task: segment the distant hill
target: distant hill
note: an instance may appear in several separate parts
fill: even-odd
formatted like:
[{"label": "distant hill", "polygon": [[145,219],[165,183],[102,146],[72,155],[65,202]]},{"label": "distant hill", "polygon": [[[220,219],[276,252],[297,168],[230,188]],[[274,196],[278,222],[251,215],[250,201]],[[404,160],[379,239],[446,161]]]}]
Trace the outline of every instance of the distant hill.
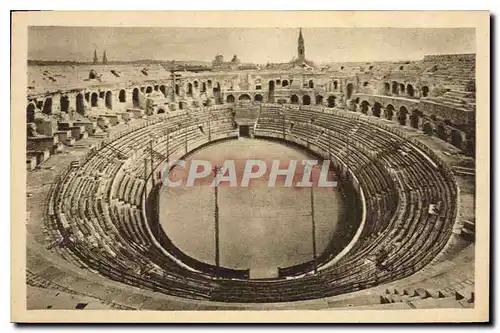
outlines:
[{"label": "distant hill", "polygon": [[[128,65],[126,64],[135,65],[139,64],[146,65],[161,65],[166,68],[174,67],[191,66],[197,66],[210,68],[212,63],[204,61],[174,61],[158,60],[142,59],[144,60],[126,61],[108,61],[108,65]],[[60,61],[37,60],[28,60],[28,66],[61,66],[84,65],[93,65],[93,62]]]}]

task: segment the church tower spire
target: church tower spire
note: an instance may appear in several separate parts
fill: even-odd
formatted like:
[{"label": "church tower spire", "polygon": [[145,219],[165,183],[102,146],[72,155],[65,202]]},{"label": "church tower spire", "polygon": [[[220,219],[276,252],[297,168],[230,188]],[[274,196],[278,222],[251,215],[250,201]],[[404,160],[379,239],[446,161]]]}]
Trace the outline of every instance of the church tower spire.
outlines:
[{"label": "church tower spire", "polygon": [[298,60],[302,62],[305,61],[305,50],[304,39],[302,33],[302,31],[301,27],[299,31],[298,44]]},{"label": "church tower spire", "polygon": [[107,59],[106,52],[105,50],[103,54],[103,58],[102,62],[103,64],[107,64],[108,60]]},{"label": "church tower spire", "polygon": [[96,49],[94,51],[93,64],[97,64],[98,62],[97,52]]}]

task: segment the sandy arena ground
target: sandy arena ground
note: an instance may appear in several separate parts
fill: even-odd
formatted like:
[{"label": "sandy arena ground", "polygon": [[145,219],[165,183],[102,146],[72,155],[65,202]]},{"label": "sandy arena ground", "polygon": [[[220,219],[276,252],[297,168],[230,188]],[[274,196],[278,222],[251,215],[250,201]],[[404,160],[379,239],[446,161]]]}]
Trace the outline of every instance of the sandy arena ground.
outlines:
[{"label": "sandy arena ground", "polygon": [[[313,255],[311,204],[311,188],[288,188],[278,181],[277,187],[267,187],[268,179],[264,178],[251,182],[249,187],[230,187],[222,183],[219,187],[220,231],[220,262],[223,267],[253,270],[272,275],[280,267],[286,267],[311,260]],[[215,190],[207,185],[214,177],[210,175],[204,180],[192,187],[181,186],[176,188],[163,186],[160,193],[160,221],[165,231],[175,245],[188,255],[200,261],[215,264],[214,206]],[[269,141],[250,139],[239,139],[212,145],[202,149],[189,156],[186,160],[207,160],[220,165],[224,160],[231,159],[236,160],[237,172],[242,170],[246,159],[259,159],[267,162],[269,172],[272,160],[278,159],[282,161],[316,159],[303,150]],[[314,187],[314,202],[317,251],[318,255],[324,250],[334,235],[344,206],[340,192],[336,189]],[[173,180],[178,180],[184,169],[174,169]],[[299,175],[294,179],[299,180],[303,176]],[[329,180],[335,177],[331,172]],[[241,176],[237,177],[239,185]]]}]

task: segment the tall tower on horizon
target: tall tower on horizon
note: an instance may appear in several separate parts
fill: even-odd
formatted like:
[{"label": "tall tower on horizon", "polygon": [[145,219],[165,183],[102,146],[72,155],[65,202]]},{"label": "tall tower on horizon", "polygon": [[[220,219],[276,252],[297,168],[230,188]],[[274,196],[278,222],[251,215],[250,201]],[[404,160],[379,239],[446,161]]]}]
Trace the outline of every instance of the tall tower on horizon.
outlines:
[{"label": "tall tower on horizon", "polygon": [[105,64],[103,65],[107,64],[108,60],[107,61],[106,51],[104,51],[103,56],[102,64]]},{"label": "tall tower on horizon", "polygon": [[300,62],[304,62],[305,60],[305,50],[304,39],[303,37],[301,27],[299,31],[298,44],[298,59]]},{"label": "tall tower on horizon", "polygon": [[94,65],[98,63],[98,59],[96,49],[94,51],[93,63]]}]

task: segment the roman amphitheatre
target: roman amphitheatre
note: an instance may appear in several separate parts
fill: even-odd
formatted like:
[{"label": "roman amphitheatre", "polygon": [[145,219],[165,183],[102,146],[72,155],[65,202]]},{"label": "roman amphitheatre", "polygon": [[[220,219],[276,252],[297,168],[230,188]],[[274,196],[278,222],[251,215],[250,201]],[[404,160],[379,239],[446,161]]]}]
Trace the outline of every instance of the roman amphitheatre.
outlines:
[{"label": "roman amphitheatre", "polygon": [[[276,309],[379,309],[474,308],[475,174],[475,54],[430,54],[417,61],[375,62],[348,62],[319,66],[305,57],[305,34],[298,30],[297,53],[291,62],[263,66],[242,64],[236,55],[227,63],[219,54],[207,69],[173,64],[115,64],[94,56],[94,64],[33,64],[29,65],[26,110],[27,130],[27,309],[213,310]],[[166,167],[171,160],[212,159],[215,164],[225,159],[330,160],[330,176],[338,181],[337,189],[268,187],[256,185],[248,187],[206,186],[167,188],[162,180],[176,169]]]}]

